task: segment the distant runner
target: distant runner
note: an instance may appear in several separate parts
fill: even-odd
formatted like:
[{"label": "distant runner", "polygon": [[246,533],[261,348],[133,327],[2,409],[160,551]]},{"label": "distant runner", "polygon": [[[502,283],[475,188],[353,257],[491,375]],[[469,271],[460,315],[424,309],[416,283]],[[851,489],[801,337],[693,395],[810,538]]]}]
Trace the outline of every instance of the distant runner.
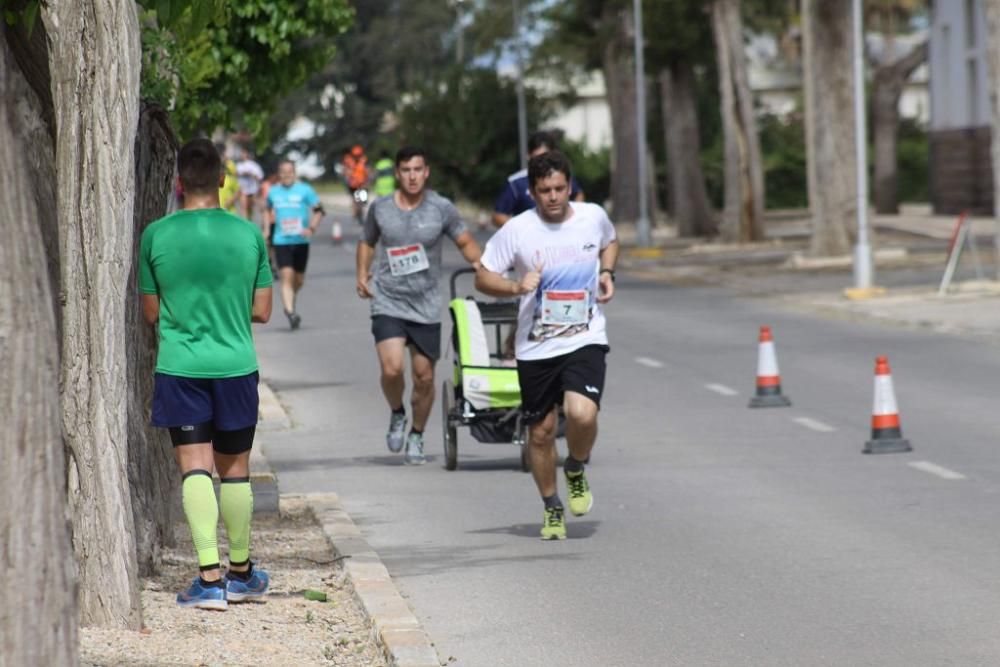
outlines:
[{"label": "distant runner", "polygon": [[286,158],[280,162],[278,168],[279,182],[269,188],[267,200],[268,222],[281,284],[281,298],[285,314],[292,330],[299,329],[301,318],[296,309],[297,295],[304,283],[309,254],[309,244],[323,217],[323,210],[318,196],[312,187],[296,179],[295,164]]},{"label": "distant runner", "polygon": [[[434,399],[434,365],[440,356],[442,307],[440,289],[442,238],[446,236],[454,242],[467,262],[477,267],[481,251],[452,202],[425,187],[431,171],[420,148],[406,147],[399,150],[395,159],[398,188],[393,195],[377,199],[370,207],[357,248],[357,292],[360,297],[371,300],[372,331],[381,368],[381,387],[391,410],[387,441],[388,450],[395,453],[406,447],[404,462],[413,466],[427,462],[423,450],[423,433]],[[406,437],[407,416],[403,406],[405,350],[408,346],[410,351],[413,388],[411,400],[413,413],[412,429]],[[371,268],[377,256],[374,275]]]},{"label": "distant runner", "polygon": [[[510,175],[495,203],[492,219],[495,226],[500,227],[510,218],[535,207],[535,202],[531,195],[528,180],[527,171],[523,169]],[[528,159],[534,158],[547,152],[558,148],[557,140],[554,134],[544,131],[539,131],[532,134],[528,140]],[[571,179],[571,188],[570,199],[580,202],[584,201],[584,194],[579,184],[575,179]]]},{"label": "distant runner", "polygon": [[[557,405],[562,405],[566,416],[566,434],[569,453],[563,464],[569,496],[569,511],[578,516],[588,513],[594,501],[584,469],[597,436],[597,417],[604,386],[608,340],[601,306],[614,296],[614,269],[619,251],[615,231],[604,210],[596,204],[570,202],[571,167],[567,157],[555,150],[531,159],[527,172],[532,196],[539,206],[510,219],[487,243],[476,279],[477,289],[496,297],[520,296],[520,308],[515,347],[524,418],[529,425],[529,454],[532,473],[544,503],[542,539],[566,539],[564,508],[558,494],[556,470]],[[512,269],[517,279],[510,280],[502,274]]]}]

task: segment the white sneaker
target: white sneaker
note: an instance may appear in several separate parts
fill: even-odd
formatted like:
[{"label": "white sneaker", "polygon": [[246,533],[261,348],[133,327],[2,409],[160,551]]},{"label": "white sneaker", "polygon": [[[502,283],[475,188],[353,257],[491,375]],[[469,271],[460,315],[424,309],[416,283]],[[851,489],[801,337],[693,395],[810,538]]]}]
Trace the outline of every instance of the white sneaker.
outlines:
[{"label": "white sneaker", "polygon": [[399,453],[403,448],[407,424],[407,418],[405,413],[398,413],[393,412],[391,415],[389,429],[386,438],[387,446],[390,452]]},{"label": "white sneaker", "polygon": [[423,438],[422,434],[410,433],[406,441],[406,451],[404,457],[404,463],[408,465],[424,465],[427,461],[423,451]]}]

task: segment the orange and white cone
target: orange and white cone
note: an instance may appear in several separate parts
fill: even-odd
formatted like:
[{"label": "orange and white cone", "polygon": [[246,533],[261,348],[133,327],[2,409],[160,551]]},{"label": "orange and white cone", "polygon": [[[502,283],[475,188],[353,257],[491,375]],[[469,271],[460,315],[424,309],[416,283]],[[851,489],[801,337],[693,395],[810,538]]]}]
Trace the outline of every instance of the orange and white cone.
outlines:
[{"label": "orange and white cone", "polygon": [[334,220],[332,224],[332,240],[334,244],[338,244],[342,242],[343,238],[342,227],[341,222]]},{"label": "orange and white cone", "polygon": [[761,326],[759,336],[758,359],[756,385],[756,395],[750,400],[749,407],[753,408],[768,407],[785,407],[791,405],[791,401],[786,397],[782,395],[780,373],[777,360],[776,352],[771,330],[769,326]]},{"label": "orange and white cone", "polygon": [[872,437],[865,445],[863,452],[867,454],[892,453],[913,451],[909,441],[902,437],[900,421],[891,373],[887,357],[880,356],[876,358],[874,388],[874,400],[872,422]]}]

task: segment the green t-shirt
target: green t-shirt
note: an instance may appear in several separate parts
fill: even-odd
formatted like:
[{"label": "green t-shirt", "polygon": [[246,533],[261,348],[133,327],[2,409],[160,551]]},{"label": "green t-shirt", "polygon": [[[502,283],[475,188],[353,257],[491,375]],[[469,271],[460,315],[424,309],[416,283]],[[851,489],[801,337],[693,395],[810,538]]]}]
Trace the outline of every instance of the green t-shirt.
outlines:
[{"label": "green t-shirt", "polygon": [[272,286],[272,277],[266,245],[259,229],[251,223],[221,209],[181,210],[150,224],[141,235],[139,285],[141,293],[159,295],[159,347],[156,372],[192,378],[227,378],[250,374],[258,369],[251,328],[251,319],[254,289]]}]

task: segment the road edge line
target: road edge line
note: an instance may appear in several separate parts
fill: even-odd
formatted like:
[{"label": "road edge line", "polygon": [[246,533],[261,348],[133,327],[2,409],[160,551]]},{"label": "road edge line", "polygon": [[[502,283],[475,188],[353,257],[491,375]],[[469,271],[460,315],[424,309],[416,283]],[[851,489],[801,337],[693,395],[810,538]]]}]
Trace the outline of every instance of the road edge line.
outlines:
[{"label": "road edge line", "polygon": [[363,537],[360,530],[343,508],[336,493],[308,493],[300,496],[311,510],[338,558],[372,631],[375,640],[382,650],[390,667],[441,667],[441,660],[429,637],[396,586],[379,556]]}]

